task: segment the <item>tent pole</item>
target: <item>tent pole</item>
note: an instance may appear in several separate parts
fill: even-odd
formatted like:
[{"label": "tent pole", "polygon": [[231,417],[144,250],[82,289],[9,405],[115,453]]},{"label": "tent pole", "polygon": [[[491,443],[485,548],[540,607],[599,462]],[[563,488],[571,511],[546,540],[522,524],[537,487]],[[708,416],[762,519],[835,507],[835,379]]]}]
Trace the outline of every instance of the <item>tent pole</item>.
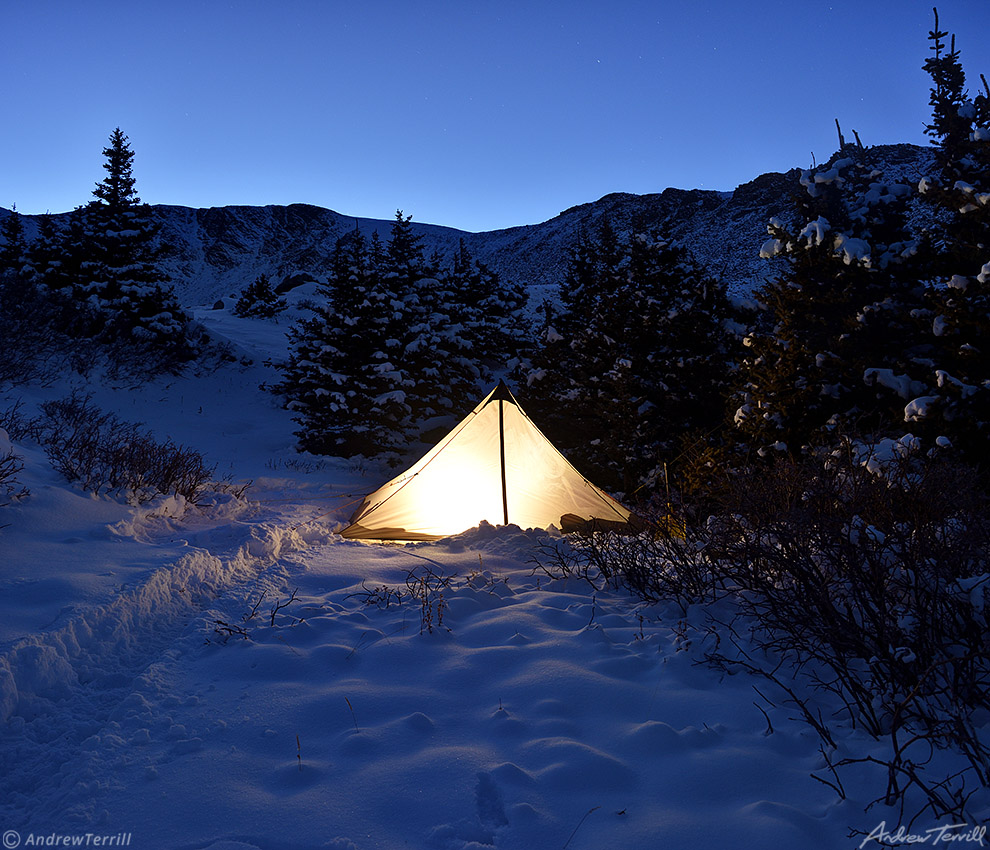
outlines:
[{"label": "tent pole", "polygon": [[504,526],[509,524],[507,500],[506,472],[505,459],[504,422],[503,408],[504,401],[500,398],[498,403],[499,405],[499,432],[500,454],[502,498],[504,521]]}]

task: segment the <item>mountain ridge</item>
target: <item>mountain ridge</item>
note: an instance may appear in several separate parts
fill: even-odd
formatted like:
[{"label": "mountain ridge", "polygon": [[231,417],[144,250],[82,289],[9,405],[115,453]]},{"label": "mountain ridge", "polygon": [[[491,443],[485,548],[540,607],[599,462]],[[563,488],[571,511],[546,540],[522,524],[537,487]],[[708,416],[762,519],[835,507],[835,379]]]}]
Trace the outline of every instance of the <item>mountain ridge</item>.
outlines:
[{"label": "mountain ridge", "polygon": [[[421,236],[425,254],[451,258],[462,240],[471,253],[509,282],[527,285],[536,303],[554,293],[565,277],[569,250],[582,233],[593,232],[606,214],[619,234],[638,228],[653,230],[688,247],[709,273],[724,280],[730,291],[749,292],[763,280],[769,268],[758,256],[769,218],[789,211],[801,168],[781,172],[766,172],[726,193],[714,190],[669,188],[645,195],[617,192],[566,209],[546,222],[476,233],[442,225],[412,222],[414,232]],[[384,242],[388,237],[392,221],[349,216],[328,208],[302,204],[195,208],[173,205],[152,205],[153,214],[161,226],[162,241],[174,249],[163,263],[181,301],[191,307],[235,296],[262,273],[281,285],[327,278],[336,240],[356,227],[368,236],[377,231]],[[915,183],[932,165],[932,148],[900,143],[866,148],[863,153],[890,177],[892,173]],[[37,216],[24,216],[27,236],[35,233]],[[59,221],[74,213],[56,214]]]}]

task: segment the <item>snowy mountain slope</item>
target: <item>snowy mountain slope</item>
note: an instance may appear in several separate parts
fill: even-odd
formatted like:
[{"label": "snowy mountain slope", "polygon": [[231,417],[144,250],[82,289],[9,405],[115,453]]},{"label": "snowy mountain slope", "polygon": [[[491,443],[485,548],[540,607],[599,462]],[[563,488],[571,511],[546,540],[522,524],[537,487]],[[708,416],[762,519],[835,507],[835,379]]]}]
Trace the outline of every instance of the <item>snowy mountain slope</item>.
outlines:
[{"label": "snowy mountain slope", "polygon": [[[791,209],[793,193],[798,190],[798,168],[782,173],[767,173],[728,192],[670,189],[657,194],[636,195],[617,193],[567,210],[544,223],[479,233],[415,222],[415,209],[404,210],[413,215],[413,230],[423,238],[424,252],[449,257],[463,240],[472,253],[510,283],[520,282],[532,288],[536,302],[555,291],[565,272],[569,249],[584,231],[593,232],[604,214],[619,233],[636,227],[657,228],[666,236],[688,245],[709,272],[724,279],[732,291],[751,290],[769,270],[759,256],[769,218]],[[336,240],[357,225],[367,236],[376,230],[384,242],[389,236],[391,221],[356,219],[324,208],[298,204],[288,206],[201,208],[154,206],[165,240],[175,251],[165,264],[182,302],[188,306],[209,304],[240,292],[262,272],[278,283],[293,279],[325,279]],[[931,166],[931,149],[910,145],[889,145],[870,148],[865,152],[878,169],[914,185]],[[32,236],[35,226],[26,215],[26,232]]]},{"label": "snowy mountain slope", "polygon": [[[441,226],[415,223],[415,209],[404,210],[414,216],[414,231],[422,236],[426,254],[452,255],[462,238],[472,254],[510,282],[520,282],[532,288],[535,296],[552,293],[564,278],[569,250],[583,232],[594,232],[605,215],[620,234],[636,228],[653,229],[688,246],[709,272],[724,279],[733,291],[753,289],[769,271],[759,256],[769,218],[791,209],[793,193],[799,190],[799,169],[762,175],[730,192],[670,189],[657,194],[637,195],[618,193],[567,210],[543,223],[475,234]],[[349,218],[320,208],[295,205],[288,207],[233,207],[199,211],[160,207],[156,209],[170,239],[189,260],[172,268],[180,292],[189,287],[191,303],[206,303],[207,296],[221,298],[240,291],[258,273],[265,270],[276,282],[300,273],[320,279],[325,275],[336,239],[357,224],[367,235],[374,231],[387,241],[391,222]],[[877,168],[915,184],[931,165],[931,150],[909,144],[869,148],[867,154]],[[194,230],[185,223],[193,218],[198,225]]]}]

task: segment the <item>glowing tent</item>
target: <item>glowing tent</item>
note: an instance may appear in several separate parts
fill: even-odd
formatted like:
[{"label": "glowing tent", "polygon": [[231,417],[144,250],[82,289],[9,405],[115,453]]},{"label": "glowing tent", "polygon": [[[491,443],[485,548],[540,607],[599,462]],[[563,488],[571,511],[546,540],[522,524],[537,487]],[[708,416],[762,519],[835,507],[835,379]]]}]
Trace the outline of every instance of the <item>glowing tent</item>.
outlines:
[{"label": "glowing tent", "polygon": [[351,524],[341,532],[345,538],[400,540],[430,540],[462,532],[484,520],[493,525],[515,524],[523,528],[545,528],[552,524],[565,531],[597,526],[627,527],[631,512],[586,479],[563,457],[528,418],[502,381],[476,408],[416,464],[366,497],[351,519]]}]

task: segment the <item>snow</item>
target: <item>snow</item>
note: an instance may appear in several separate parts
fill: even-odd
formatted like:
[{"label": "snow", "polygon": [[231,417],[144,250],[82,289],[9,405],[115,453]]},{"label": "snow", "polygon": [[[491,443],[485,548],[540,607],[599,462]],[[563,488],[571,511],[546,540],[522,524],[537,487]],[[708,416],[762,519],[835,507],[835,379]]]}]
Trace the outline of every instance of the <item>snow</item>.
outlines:
[{"label": "snow", "polygon": [[800,237],[806,239],[809,245],[821,245],[824,240],[826,234],[831,228],[829,222],[820,215],[814,222],[808,222],[800,233]]},{"label": "snow", "polygon": [[954,387],[959,393],[962,399],[967,399],[978,391],[980,387],[966,384],[943,370],[935,370],[936,383],[939,388]]},{"label": "snow", "polygon": [[[533,568],[542,547],[561,542],[553,532],[483,526],[442,541],[402,546],[343,541],[336,533],[360,497],[394,474],[376,463],[297,455],[290,414],[259,386],[278,377],[265,362],[284,349],[284,323],[196,308],[196,319],[229,341],[238,359],[210,372],[135,384],[104,379],[86,385],[100,407],[204,453],[233,484],[253,481],[245,497],[218,491],[198,505],[166,496],[137,507],[84,494],[58,478],[39,447],[15,440],[30,496],[0,511],[0,820],[26,847],[52,836],[132,836],[132,847],[256,850],[260,848],[431,848],[465,850],[524,848],[831,848],[857,846],[847,834],[898,823],[896,812],[879,805],[865,811],[873,795],[851,775],[843,802],[810,775],[823,767],[817,741],[786,703],[757,710],[754,680],[701,665],[704,648],[684,631],[705,612],[647,605],[622,590],[601,590]],[[66,379],[55,385],[13,387],[0,407],[19,397],[27,407],[65,395],[76,382]],[[859,732],[841,728],[852,748]]]},{"label": "snow", "polygon": [[[842,170],[854,164],[854,162],[851,158],[845,157],[835,161],[832,167],[826,171],[819,171],[814,173],[813,182],[816,186],[836,182],[841,184],[842,180],[841,175]],[[806,185],[811,182],[811,172],[806,172],[802,174],[802,185]]]},{"label": "snow", "polygon": [[924,389],[924,384],[911,379],[906,375],[895,375],[891,369],[883,368],[870,368],[864,371],[864,381],[869,387],[878,384],[892,390],[905,399],[909,399]]},{"label": "snow", "polygon": [[919,451],[921,447],[921,441],[909,432],[896,439],[890,438],[884,438],[874,443],[867,444],[857,443],[851,445],[856,462],[875,475],[885,475],[889,470],[892,464]]},{"label": "snow", "polygon": [[763,259],[769,259],[783,252],[786,246],[782,240],[776,239],[769,239],[764,242],[760,249],[759,256]]},{"label": "snow", "polygon": [[908,422],[921,420],[929,416],[932,406],[937,404],[940,400],[940,396],[921,396],[910,401],[904,408],[904,420]]},{"label": "snow", "polygon": [[861,261],[868,266],[870,258],[871,247],[865,240],[849,236],[843,232],[835,236],[834,245],[836,252],[843,255],[843,260],[845,265],[849,265]]}]

